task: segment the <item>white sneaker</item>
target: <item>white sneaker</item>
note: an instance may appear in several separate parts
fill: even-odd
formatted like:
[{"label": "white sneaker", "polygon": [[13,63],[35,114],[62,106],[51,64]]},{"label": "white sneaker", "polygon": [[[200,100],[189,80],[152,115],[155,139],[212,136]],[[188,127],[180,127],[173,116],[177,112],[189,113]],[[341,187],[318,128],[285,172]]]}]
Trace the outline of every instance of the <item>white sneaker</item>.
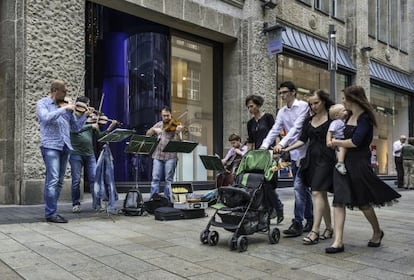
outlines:
[{"label": "white sneaker", "polygon": [[335,167],[340,174],[345,175],[347,172],[346,168],[344,163],[342,163],[338,162],[335,166]]},{"label": "white sneaker", "polygon": [[73,205],[72,212],[75,213],[80,213],[81,211],[80,205],[75,205],[74,207]]}]

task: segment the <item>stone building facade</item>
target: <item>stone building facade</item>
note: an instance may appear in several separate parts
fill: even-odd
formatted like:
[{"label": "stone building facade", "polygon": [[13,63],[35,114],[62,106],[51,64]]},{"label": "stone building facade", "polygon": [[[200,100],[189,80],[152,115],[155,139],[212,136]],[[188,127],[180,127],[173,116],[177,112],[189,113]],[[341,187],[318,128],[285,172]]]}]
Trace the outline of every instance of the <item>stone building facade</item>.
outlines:
[{"label": "stone building facade", "polygon": [[[275,114],[278,106],[276,92],[280,66],[277,58],[267,54],[267,38],[263,31],[264,22],[270,25],[280,24],[297,31],[303,36],[326,44],[329,24],[335,24],[337,43],[354,67],[345,73],[349,83],[363,84],[369,96],[374,82],[388,89],[398,88],[409,107],[405,122],[398,131],[393,131],[393,137],[399,133],[414,134],[412,127],[414,84],[413,80],[414,62],[414,32],[412,28],[401,35],[407,40],[405,49],[395,48],[369,35],[369,0],[349,1],[341,7],[344,16],[339,19],[329,14],[333,4],[341,1],[324,1],[329,4],[326,11],[315,6],[314,1],[273,0],[275,7],[263,6],[268,1],[252,0],[97,0],[92,1],[76,0],[59,1],[55,0],[2,0],[0,6],[0,102],[5,109],[1,110],[0,151],[0,204],[26,204],[41,203],[43,199],[44,165],[39,149],[40,135],[35,109],[37,100],[49,93],[50,82],[54,79],[61,79],[67,82],[69,94],[77,92],[87,92],[88,82],[80,83],[85,69],[90,69],[87,46],[89,24],[94,24],[95,18],[88,17],[88,9],[92,6],[102,9],[108,9],[157,24],[170,30],[170,34],[186,34],[179,37],[211,42],[214,47],[215,73],[212,74],[214,93],[211,97],[213,114],[211,141],[205,146],[208,153],[221,153],[228,148],[227,139],[229,132],[238,132],[246,139],[246,122],[250,118],[244,104],[245,97],[253,93],[265,97],[264,111]],[[300,62],[302,58],[306,63],[317,64],[322,68],[326,66],[325,57],[312,59],[309,50],[290,48],[287,57]],[[382,69],[388,69],[396,78],[373,76],[372,61]],[[414,23],[414,0],[401,1],[406,4],[408,27]],[[61,199],[69,198],[70,173],[68,168],[68,179]],[[389,151],[393,139],[387,138],[382,146]],[[383,164],[387,174],[393,174],[389,161]],[[100,19],[102,27],[108,25],[104,17]],[[362,51],[369,47],[372,51]],[[392,110],[388,117],[393,116]]]}]

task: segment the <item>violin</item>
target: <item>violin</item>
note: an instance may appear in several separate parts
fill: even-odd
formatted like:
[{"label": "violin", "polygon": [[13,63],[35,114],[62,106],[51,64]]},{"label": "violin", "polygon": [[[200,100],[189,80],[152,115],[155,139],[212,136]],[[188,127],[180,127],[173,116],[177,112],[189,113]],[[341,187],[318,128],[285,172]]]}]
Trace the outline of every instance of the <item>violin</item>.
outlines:
[{"label": "violin", "polygon": [[82,102],[79,102],[79,101],[75,103],[75,111],[82,114],[86,111],[89,110],[90,112],[94,112],[95,110],[95,108],[93,107],[89,107],[86,103]]},{"label": "violin", "polygon": [[176,127],[182,125],[182,123],[173,118],[170,118],[172,119],[168,122],[165,122],[163,125],[163,130],[167,132],[176,132]]},{"label": "violin", "polygon": [[70,101],[64,100],[58,100],[60,101],[56,101],[56,103],[58,107],[62,107],[70,103],[68,102]]},{"label": "violin", "polygon": [[115,122],[119,125],[123,125],[124,124],[116,120],[110,119],[106,116],[102,114],[99,115],[93,114],[89,116],[86,122],[87,124],[91,124],[96,123],[100,125],[105,125],[109,122],[110,122],[117,121]]},{"label": "violin", "polygon": [[[88,109],[89,110],[93,112],[95,110],[93,107],[89,107],[86,103],[77,101],[79,102],[75,102],[75,111],[81,114],[85,113]],[[57,100],[56,102],[58,106],[58,107],[62,107],[69,104],[72,104],[72,102],[67,99],[63,99],[65,100]]]}]

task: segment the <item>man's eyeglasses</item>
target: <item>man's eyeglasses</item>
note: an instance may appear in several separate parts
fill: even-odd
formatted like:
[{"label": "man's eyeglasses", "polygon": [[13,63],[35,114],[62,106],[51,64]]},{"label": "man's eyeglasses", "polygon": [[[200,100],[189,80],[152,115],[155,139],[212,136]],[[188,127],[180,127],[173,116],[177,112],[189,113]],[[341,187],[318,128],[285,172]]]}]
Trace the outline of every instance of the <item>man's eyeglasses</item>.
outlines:
[{"label": "man's eyeglasses", "polygon": [[283,95],[288,93],[291,92],[287,90],[285,91],[279,91],[279,95]]}]

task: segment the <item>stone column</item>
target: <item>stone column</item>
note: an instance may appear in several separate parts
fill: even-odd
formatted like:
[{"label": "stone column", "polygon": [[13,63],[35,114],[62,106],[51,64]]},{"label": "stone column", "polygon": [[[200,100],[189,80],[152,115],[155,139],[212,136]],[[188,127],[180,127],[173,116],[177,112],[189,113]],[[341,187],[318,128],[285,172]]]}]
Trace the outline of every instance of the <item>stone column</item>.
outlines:
[{"label": "stone column", "polygon": [[370,52],[362,52],[361,48],[369,46],[368,27],[368,1],[355,1],[354,3],[355,7],[351,6],[350,8],[348,5],[348,14],[351,14],[352,19],[351,24],[348,29],[353,40],[352,44],[350,44],[354,46],[353,52],[354,62],[357,70],[354,83],[363,87],[369,100],[370,90],[370,75],[369,66],[370,56]]},{"label": "stone column", "polygon": [[[45,170],[39,147],[40,143],[39,125],[36,114],[36,102],[41,98],[50,94],[50,83],[55,79],[61,79],[67,83],[68,97],[74,99],[78,91],[84,96],[83,85],[81,81],[84,72],[85,48],[85,4],[83,0],[76,0],[58,1],[47,0],[43,1],[25,1],[25,10],[23,30],[25,37],[23,52],[25,54],[23,64],[25,69],[16,79],[23,82],[23,87],[19,95],[22,111],[16,111],[16,128],[15,137],[18,142],[15,146],[20,150],[16,152],[22,159],[15,169],[24,168],[18,172],[22,174],[21,182],[16,183],[16,186],[20,185],[20,203],[24,204],[41,203],[43,199],[44,174]],[[69,176],[68,176],[61,194],[62,199],[70,199]]]},{"label": "stone column", "polygon": [[412,28],[412,26],[414,22],[414,0],[408,0],[407,3],[408,12],[408,16],[407,18],[409,22],[407,23],[408,25],[408,34],[406,34],[408,43],[408,50],[407,50],[410,55],[409,56],[409,70],[412,74],[411,76],[414,81],[414,28]]},{"label": "stone column", "polygon": [[21,74],[23,70],[24,56],[23,50],[24,42],[24,34],[23,30],[24,20],[24,13],[23,0],[4,0],[0,2],[0,34],[0,105],[3,108],[0,113],[0,143],[0,204],[10,204],[19,202],[17,192],[21,175],[22,167],[20,151],[21,151],[20,138],[16,128],[22,127],[20,117],[22,110],[20,93],[21,93],[23,85]]},{"label": "stone column", "polygon": [[[269,25],[275,25],[275,10],[265,10],[264,14],[261,7],[262,2],[254,0],[246,0],[243,9],[243,16],[239,38],[238,42],[231,46],[233,52],[239,53],[239,83],[236,90],[237,95],[229,96],[224,90],[224,102],[228,102],[233,106],[227,106],[224,110],[227,117],[231,118],[228,128],[223,131],[228,132],[239,132],[243,142],[247,137],[247,132],[246,123],[251,117],[245,107],[245,97],[251,94],[255,94],[263,96],[265,100],[264,110],[274,114],[275,110],[275,100],[274,93],[276,90],[275,56],[269,56],[267,52],[267,40],[266,36],[263,32],[263,23],[268,21]],[[233,88],[231,92],[235,93]],[[224,134],[224,140],[227,140]]]}]

